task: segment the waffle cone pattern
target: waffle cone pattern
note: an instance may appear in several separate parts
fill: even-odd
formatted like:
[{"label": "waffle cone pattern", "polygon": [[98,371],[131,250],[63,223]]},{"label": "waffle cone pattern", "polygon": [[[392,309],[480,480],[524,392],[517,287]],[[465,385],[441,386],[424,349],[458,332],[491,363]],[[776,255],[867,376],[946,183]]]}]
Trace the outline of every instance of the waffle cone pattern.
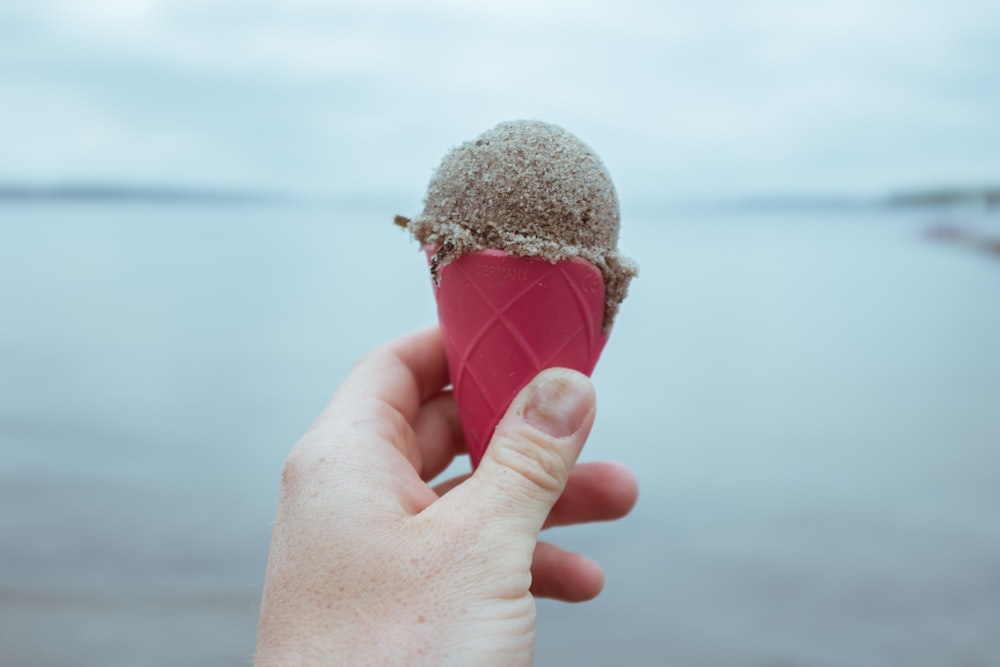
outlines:
[{"label": "waffle cone pattern", "polygon": [[435,289],[440,324],[445,342],[450,376],[468,451],[474,468],[478,466],[496,426],[519,391],[542,369],[564,366],[591,375],[608,337],[603,330],[605,289],[601,271],[580,257],[553,263],[545,259],[514,256],[494,249],[464,254],[440,268],[440,284]]}]

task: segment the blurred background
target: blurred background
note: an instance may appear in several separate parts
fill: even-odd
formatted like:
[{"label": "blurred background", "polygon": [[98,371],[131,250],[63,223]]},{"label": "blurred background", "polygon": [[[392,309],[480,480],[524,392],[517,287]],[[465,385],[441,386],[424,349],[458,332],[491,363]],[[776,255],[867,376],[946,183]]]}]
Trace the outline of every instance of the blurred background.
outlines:
[{"label": "blurred background", "polygon": [[584,459],[620,459],[637,471],[643,492],[635,512],[623,522],[559,530],[551,539],[603,562],[608,576],[604,595],[584,605],[539,604],[537,665],[996,666],[1000,649],[1000,27],[1000,4],[987,0],[791,2],[579,2],[335,1],[43,0],[0,5],[0,666],[249,665],[278,480],[285,455],[359,356],[375,343],[435,320],[423,256],[391,218],[418,213],[429,175],[447,150],[506,119],[535,118],[563,125],[597,150],[617,182],[623,217],[621,248],[641,265],[595,377],[601,410]]}]

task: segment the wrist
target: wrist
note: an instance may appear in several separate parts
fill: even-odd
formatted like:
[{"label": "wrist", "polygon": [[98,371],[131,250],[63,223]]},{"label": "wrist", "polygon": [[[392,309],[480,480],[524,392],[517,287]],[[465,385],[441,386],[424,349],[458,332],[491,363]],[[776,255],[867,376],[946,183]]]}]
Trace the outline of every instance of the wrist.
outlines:
[{"label": "wrist", "polygon": [[[417,615],[413,621],[404,623],[386,619],[371,609],[340,610],[325,608],[307,616],[321,621],[305,626],[267,621],[263,613],[258,633],[254,667],[325,667],[329,665],[405,665],[414,667],[448,665],[448,645],[455,639],[428,622],[425,616]],[[469,664],[457,660],[454,664]]]},{"label": "wrist", "polygon": [[503,619],[472,621],[455,619],[434,621],[429,614],[414,614],[405,621],[385,619],[372,609],[347,611],[323,609],[324,614],[309,615],[324,620],[307,628],[271,621],[262,613],[253,667],[327,667],[331,665],[359,666],[462,667],[472,664],[483,667],[507,667],[530,666],[533,660],[534,614],[515,613]]}]

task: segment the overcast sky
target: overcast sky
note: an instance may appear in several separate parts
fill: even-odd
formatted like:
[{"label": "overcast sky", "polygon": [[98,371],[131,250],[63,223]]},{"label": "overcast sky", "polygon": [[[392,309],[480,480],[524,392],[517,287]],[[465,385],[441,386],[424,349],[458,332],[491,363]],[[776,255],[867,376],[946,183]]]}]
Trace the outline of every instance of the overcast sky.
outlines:
[{"label": "overcast sky", "polygon": [[420,197],[433,168],[448,148],[508,118],[536,118],[558,123],[585,140],[603,157],[624,197],[680,199],[816,193],[867,195],[926,186],[1000,182],[1000,4],[997,0],[677,1],[504,0],[495,2],[381,0],[375,2],[215,0],[35,0],[0,4],[0,183],[49,185],[68,182],[242,188],[338,195]]}]

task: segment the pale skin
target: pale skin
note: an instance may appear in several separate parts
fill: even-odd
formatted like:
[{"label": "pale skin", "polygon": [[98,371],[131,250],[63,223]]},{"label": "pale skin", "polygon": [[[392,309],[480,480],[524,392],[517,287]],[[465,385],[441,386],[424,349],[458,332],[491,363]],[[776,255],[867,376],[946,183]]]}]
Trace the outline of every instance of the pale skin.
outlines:
[{"label": "pale skin", "polygon": [[540,531],[548,527],[616,519],[628,513],[638,497],[635,477],[615,462],[575,463],[593,424],[596,404],[592,384],[583,374],[564,369],[545,370],[514,400],[476,472],[431,487],[430,483],[465,449],[454,401],[449,391],[445,355],[439,331],[433,328],[399,338],[372,351],[356,366],[312,427],[290,453],[285,464],[260,613],[255,667],[278,665],[531,665],[534,647],[536,596],[580,603],[598,595],[605,579],[598,563],[538,539]]}]

